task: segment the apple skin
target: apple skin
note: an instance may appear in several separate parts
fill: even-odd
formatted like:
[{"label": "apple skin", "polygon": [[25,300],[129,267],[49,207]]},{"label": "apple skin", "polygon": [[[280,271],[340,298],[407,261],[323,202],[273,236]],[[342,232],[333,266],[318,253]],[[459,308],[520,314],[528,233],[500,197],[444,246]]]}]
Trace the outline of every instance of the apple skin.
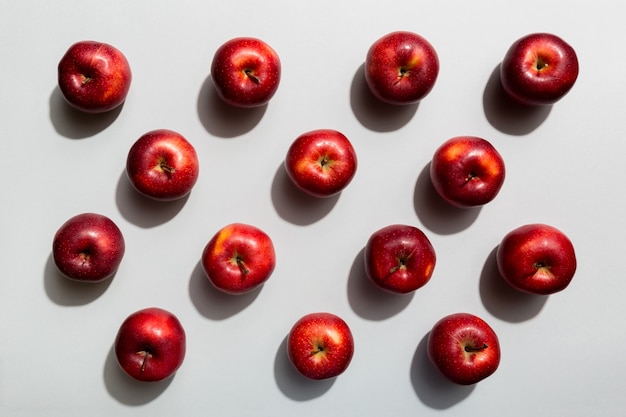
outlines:
[{"label": "apple skin", "polygon": [[403,105],[416,103],[422,100],[434,87],[439,71],[439,59],[434,47],[423,37],[415,33],[404,31],[397,31],[385,35],[374,42],[367,52],[365,64],[365,76],[366,82],[373,95],[383,102],[395,105]]},{"label": "apple skin", "polygon": [[358,165],[357,155],[349,139],[341,132],[330,129],[319,129],[304,133],[297,137],[288,149],[285,161],[285,168],[288,176],[299,189],[312,196],[320,198],[326,198],[336,195],[346,188],[355,176]]},{"label": "apple skin", "polygon": [[58,63],[58,86],[67,103],[78,110],[89,113],[103,113],[114,109],[124,102],[129,91],[132,79],[132,74],[130,66],[125,56],[118,49],[106,43],[87,40],[72,44]]},{"label": "apple skin", "polygon": [[325,312],[309,313],[299,319],[293,326],[289,333],[287,341],[287,351],[289,360],[298,372],[308,378],[315,380],[322,380],[337,377],[347,369],[352,359],[354,352],[354,340],[350,328],[344,320],[336,315]]},{"label": "apple skin", "polygon": [[68,219],[57,231],[54,236],[52,246],[52,252],[54,264],[62,275],[72,280],[83,282],[100,282],[114,275],[122,261],[125,251],[125,241],[121,231],[111,219],[103,215],[95,213],[82,213]]},{"label": "apple skin", "polygon": [[211,239],[204,248],[201,259],[201,263],[204,273],[215,288],[229,294],[236,295],[247,293],[264,284],[270,277],[275,269],[276,261],[276,255],[272,240],[264,231],[252,225],[241,223],[232,223],[219,230]]},{"label": "apple skin", "polygon": [[465,385],[471,385],[477,383],[493,374],[498,368],[501,358],[501,352],[498,337],[492,328],[482,319],[472,314],[466,313],[455,313],[440,319],[433,327],[428,337],[427,344],[427,355],[437,370],[445,377],[456,384]]},{"label": "apple skin", "polygon": [[504,161],[502,157],[491,143],[482,138],[471,136],[457,136],[446,141],[435,151],[430,168],[430,175],[433,186],[439,195],[451,205],[461,208],[468,208],[481,206],[490,202],[497,196],[504,183],[506,173]]},{"label": "apple skin", "polygon": [[567,94],[575,84],[579,71],[579,65],[576,53],[572,46],[556,35],[548,33],[534,33],[525,36],[514,42],[507,51],[501,64],[500,71],[502,85],[506,93],[514,100],[522,104],[533,106],[549,105],[555,103]]},{"label": "apple skin", "polygon": [[275,94],[279,86],[281,77],[281,61],[276,51],[262,40],[249,37],[238,37],[230,40],[221,45],[216,51],[211,64],[211,76],[218,95],[223,101],[235,107],[248,108],[257,107],[267,104]]},{"label": "apple skin", "polygon": [[419,229],[411,225],[395,224],[381,228],[371,235],[366,245],[364,253],[365,271],[369,279],[378,287],[391,293],[406,294],[412,292],[422,287],[430,280],[433,273],[436,261],[435,250],[426,235]]},{"label": "apple skin", "polygon": [[199,176],[199,161],[194,147],[179,133],[165,129],[159,129],[145,133],[132,145],[127,156],[126,167],[127,176],[135,189],[140,193],[155,200],[164,201],[170,201],[179,199],[190,193]]},{"label": "apple skin", "polygon": [[139,381],[148,382],[156,382],[172,376],[182,365],[186,352],[186,337],[184,329],[177,317],[169,311],[159,308],[151,307],[137,311],[126,318],[119,328],[114,345],[115,354],[119,365],[126,374]]},{"label": "apple skin", "polygon": [[537,223],[521,226],[507,233],[502,240],[496,251],[496,257],[498,269],[503,279],[514,288],[525,293],[545,295],[552,294],[564,290],[571,282],[576,272],[577,264],[575,249],[570,239],[561,230],[549,225]]}]

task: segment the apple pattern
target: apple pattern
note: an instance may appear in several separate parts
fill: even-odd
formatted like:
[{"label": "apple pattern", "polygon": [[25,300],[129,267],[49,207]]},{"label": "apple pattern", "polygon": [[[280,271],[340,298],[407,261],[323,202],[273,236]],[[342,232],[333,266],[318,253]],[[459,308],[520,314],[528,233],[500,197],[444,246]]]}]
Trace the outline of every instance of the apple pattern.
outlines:
[{"label": "apple pattern", "polygon": [[[575,51],[561,39],[551,34],[533,34],[517,41],[507,53],[501,67],[502,86],[512,98],[529,105],[551,104],[563,97],[573,85],[579,72]],[[368,52],[365,76],[373,94],[379,99],[393,105],[400,105],[421,100],[433,87],[439,71],[439,61],[434,48],[418,34],[398,31],[380,38]],[[59,63],[59,86],[69,104],[86,112],[109,111],[124,102],[131,80],[130,67],[121,52],[106,44],[85,41],[74,44]],[[182,326],[173,314],[155,307],[134,313],[122,324],[116,343],[119,363],[126,373],[140,380],[156,380],[168,377],[178,369],[184,357],[185,344]],[[444,318],[434,326],[429,340],[428,355],[435,366],[454,383],[474,384],[494,373],[501,358],[496,333],[481,319],[468,313],[458,313]],[[278,88],[281,66],[277,53],[263,41],[253,38],[235,38],[222,45],[216,53],[210,70],[220,98],[236,107],[252,107],[267,104]],[[275,257],[273,245],[268,235],[251,225],[232,224],[219,231],[207,245],[202,256],[203,269],[215,286],[232,294],[239,294],[264,283],[274,269]],[[289,334],[288,358],[303,375],[316,379],[336,377],[348,368],[354,349],[353,337],[346,322],[331,313],[320,312],[301,317]],[[312,178],[307,185],[297,183],[301,189],[319,197],[335,194],[350,182],[356,170],[356,153],[343,134],[333,131],[332,135],[349,144],[342,183],[328,191],[328,185],[319,189],[319,181],[329,181]],[[168,323],[165,329],[145,331],[152,336],[151,343],[138,351],[135,347],[143,343],[125,330],[129,322],[138,321],[135,327],[152,326],[150,318],[158,317]],[[430,279],[435,263],[434,250],[421,231],[417,231],[426,250],[422,253],[426,258],[418,283],[396,292],[415,291]],[[94,54],[104,50],[101,60],[111,60],[117,73],[106,74],[98,80],[97,71],[84,65],[85,54]],[[564,263],[568,272],[565,285],[557,286],[561,291],[572,279],[575,266],[573,246],[565,237],[558,242],[567,241],[567,253],[557,249],[558,255],[550,259]],[[480,204],[487,204],[503,184],[504,164],[495,150],[490,148],[490,156],[498,156],[487,165],[497,182],[490,198],[480,200]],[[297,149],[288,154],[285,168],[296,182],[307,150]],[[144,373],[148,358],[160,356],[151,349],[175,340],[176,347],[161,352],[161,369],[152,374]],[[161,199],[178,198],[189,192],[197,177],[198,163],[195,159],[177,195],[160,195]],[[123,237],[115,225],[108,225],[117,232],[115,262],[108,262],[112,267],[95,278],[108,277],[115,271],[124,251]],[[439,191],[451,186],[448,179],[440,179],[447,169],[444,163],[434,165],[432,181]],[[504,271],[520,257],[512,249],[498,254],[500,271]],[[559,268],[538,259],[533,265],[541,271],[541,277],[552,276]],[[220,268],[238,277],[246,285],[234,286],[215,277],[223,273]],[[313,162],[324,171],[332,171],[333,163],[319,158]],[[447,150],[442,158],[454,167],[454,150]],[[61,251],[67,246],[57,235],[54,242],[55,250]],[[474,204],[446,198],[449,203],[464,207]],[[395,260],[404,273],[408,257]],[[318,130],[303,136],[329,134],[330,130]],[[98,90],[81,96],[80,87]],[[525,291],[533,293],[533,286],[517,285]],[[477,369],[478,360],[488,364],[485,368]],[[540,244],[551,245],[549,235]],[[168,131],[168,135],[175,135],[187,143],[181,135]],[[123,355],[131,355],[131,359],[124,361]],[[520,246],[533,244],[524,240]],[[137,191],[146,193],[136,184]],[[483,147],[486,141],[477,139]],[[370,269],[379,266],[372,262]],[[75,75],[78,67],[82,75]],[[530,61],[529,56],[540,57]],[[548,293],[543,287],[539,293]]]}]

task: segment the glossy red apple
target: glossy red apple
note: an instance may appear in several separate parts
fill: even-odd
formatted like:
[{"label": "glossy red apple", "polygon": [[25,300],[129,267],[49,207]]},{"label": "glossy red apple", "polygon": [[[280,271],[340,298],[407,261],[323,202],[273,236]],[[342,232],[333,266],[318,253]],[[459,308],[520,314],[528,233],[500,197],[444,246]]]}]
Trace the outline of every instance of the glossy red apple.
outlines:
[{"label": "glossy red apple", "polygon": [[568,93],[575,83],[579,72],[579,65],[576,53],[572,46],[556,35],[548,33],[534,33],[525,36],[514,42],[507,51],[501,64],[500,72],[502,85],[507,94],[517,102],[528,105],[547,105],[555,103]]},{"label": "glossy red apple", "polygon": [[257,107],[267,104],[277,91],[281,77],[281,63],[278,55],[274,49],[262,40],[249,37],[240,37],[229,40],[219,47],[215,53],[211,67],[211,76],[218,95],[224,102],[237,107]]},{"label": "glossy red apple", "polygon": [[62,275],[70,279],[83,282],[100,282],[114,275],[122,261],[125,251],[125,242],[122,233],[116,224],[109,218],[103,215],[94,213],[82,213],[67,220],[57,231],[53,239],[52,250],[54,264]]},{"label": "glossy red apple", "polygon": [[510,231],[503,239],[497,249],[496,253],[497,265],[501,275],[513,288],[528,293],[545,295],[555,293],[563,290],[570,284],[576,271],[577,263],[574,247],[571,241],[565,234],[555,227],[544,224],[528,224]]},{"label": "glossy red apple", "polygon": [[333,378],[343,373],[348,367],[352,359],[354,351],[354,341],[350,328],[344,320],[336,315],[325,312],[306,314],[295,323],[289,333],[287,341],[287,348],[288,358],[298,372],[311,379],[318,380]]},{"label": "glossy red apple", "polygon": [[162,380],[171,376],[179,369],[183,362],[186,352],[186,337],[184,329],[177,317],[170,312],[160,308],[153,307],[140,310],[127,317],[121,325],[117,334],[114,345],[115,355],[120,366],[125,373],[136,380],[147,382],[153,382]]},{"label": "glossy red apple", "polygon": [[106,43],[93,41],[80,41],[70,46],[58,64],[58,86],[64,98],[70,105],[79,110],[90,113],[100,113],[112,110],[122,104],[126,99],[132,80],[131,68],[125,56],[116,48]]},{"label": "glossy red apple", "polygon": [[428,41],[418,34],[406,31],[397,31],[385,35],[373,43],[367,52],[365,64],[365,77],[367,85],[375,97],[389,104],[399,105],[417,103],[430,93],[435,84],[439,71],[439,61],[438,56],[434,48]]},{"label": "glossy red apple", "polygon": [[447,316],[439,320],[433,327],[428,337],[427,344],[427,355],[435,367],[442,375],[455,383],[463,385],[472,385],[492,375],[499,367],[501,356],[499,341],[495,332],[483,319],[468,313],[455,313]]},{"label": "glossy red apple", "polygon": [[285,168],[288,176],[299,189],[313,196],[322,198],[334,196],[346,188],[352,180],[356,173],[358,163],[356,153],[351,143],[345,135],[338,131],[330,129],[320,129],[304,133],[297,137],[288,150],[285,160]]},{"label": "glossy red apple", "polygon": [[262,230],[254,226],[241,223],[233,223],[222,228],[214,235],[204,248],[201,259],[202,268],[209,280],[217,289],[230,294],[241,294],[251,291],[260,286],[268,280],[273,272],[276,264],[275,250],[271,238]]},{"label": "glossy red apple", "polygon": [[447,202],[457,207],[464,208],[481,206],[493,200],[499,192],[505,180],[505,165],[502,157],[491,143],[482,138],[471,136],[459,136],[447,140],[435,151],[430,168],[430,175],[433,186],[439,195]]},{"label": "glossy red apple", "polygon": [[126,167],[127,176],[135,189],[142,194],[155,200],[168,201],[179,199],[190,193],[199,176],[199,163],[195,148],[179,133],[165,129],[158,129],[144,134],[132,145],[127,156]]},{"label": "glossy red apple", "polygon": [[436,261],[435,250],[426,235],[418,228],[410,225],[394,224],[378,230],[371,235],[366,245],[364,253],[365,267],[366,274],[373,283],[380,288],[390,292],[402,294],[410,293],[424,286],[430,279],[433,273]]}]

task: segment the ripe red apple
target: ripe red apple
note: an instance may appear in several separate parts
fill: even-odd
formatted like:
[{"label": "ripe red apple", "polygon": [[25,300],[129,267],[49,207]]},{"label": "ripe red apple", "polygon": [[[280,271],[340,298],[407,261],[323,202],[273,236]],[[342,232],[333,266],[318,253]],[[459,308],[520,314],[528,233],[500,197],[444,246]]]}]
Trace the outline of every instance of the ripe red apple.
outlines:
[{"label": "ripe red apple", "polygon": [[145,133],[133,144],[128,153],[126,165],[127,175],[131,183],[138,192],[155,200],[168,201],[179,199],[190,193],[199,176],[199,164],[197,155],[193,146],[180,134],[170,130],[160,129]]},{"label": "ripe red apple", "polygon": [[306,377],[316,380],[332,378],[342,374],[348,367],[352,359],[354,351],[354,341],[350,328],[343,319],[333,314],[324,312],[306,314],[294,324],[288,336],[287,343],[288,358],[298,372]]},{"label": "ripe red apple", "polygon": [[122,104],[126,98],[131,84],[132,75],[129,63],[123,54],[117,49],[109,44],[93,41],[80,41],[70,46],[58,64],[58,86],[63,96],[68,103],[75,108],[88,113],[100,113],[112,110]]},{"label": "ripe red apple", "polygon": [[435,250],[426,235],[419,229],[413,226],[400,224],[396,224],[381,228],[371,235],[366,245],[364,256],[366,274],[372,282],[380,288],[390,292],[402,294],[410,293],[424,286],[430,279],[433,273],[436,261]]},{"label": "ripe red apple", "polygon": [[435,367],[440,373],[453,382],[462,385],[469,385],[474,384],[492,375],[498,368],[501,357],[499,341],[495,332],[483,319],[468,313],[455,313],[447,316],[439,320],[433,327],[428,337],[427,344],[427,355]]},{"label": "ripe red apple", "polygon": [[237,295],[248,292],[260,286],[269,279],[275,267],[276,261],[275,251],[271,238],[263,231],[255,226],[239,223],[232,223],[219,230],[206,245],[203,251],[201,261],[204,272],[212,284],[218,289],[226,293]]},{"label": "ripe red apple", "polygon": [[185,332],[178,318],[170,312],[160,308],[153,307],[140,310],[127,317],[121,325],[116,337],[114,347],[116,357],[120,366],[125,373],[136,380],[147,382],[159,381],[169,377],[175,373],[183,363],[186,351],[186,337]]},{"label": "ripe red apple", "polygon": [[555,227],[543,224],[529,224],[517,228],[509,232],[503,239],[497,249],[496,253],[497,265],[501,275],[513,288],[527,293],[547,295],[561,291],[569,285],[575,273],[577,264],[574,246],[568,237]]},{"label": "ripe red apple", "polygon": [[439,62],[437,54],[432,45],[420,35],[405,31],[397,31],[385,35],[373,43],[367,53],[365,64],[365,76],[366,82],[374,96],[387,103],[398,105],[416,103],[423,99],[434,87],[439,71]]},{"label": "ripe red apple", "polygon": [[219,47],[214,56],[211,67],[211,76],[218,95],[224,102],[237,107],[257,107],[268,103],[277,91],[281,76],[281,63],[278,55],[275,50],[262,40],[248,37],[240,37],[229,40]]},{"label": "ripe red apple", "polygon": [[439,195],[447,202],[457,207],[464,208],[480,206],[492,201],[498,194],[505,180],[505,165],[502,157],[491,143],[484,139],[471,136],[459,136],[447,140],[438,148],[434,154],[430,168],[430,175],[433,186]]},{"label": "ripe red apple", "polygon": [[575,83],[579,72],[579,65],[576,53],[572,46],[559,37],[549,33],[534,33],[525,36],[514,42],[507,51],[501,64],[500,72],[502,85],[507,94],[518,102],[528,105],[547,105],[555,103],[568,93]]},{"label": "ripe red apple", "polygon": [[116,224],[109,218],[103,215],[94,213],[82,213],[67,220],[57,231],[53,239],[52,249],[53,261],[60,273],[70,279],[83,282],[100,282],[110,277],[117,271],[125,252],[125,242],[122,233]]},{"label": "ripe red apple", "polygon": [[315,197],[323,198],[332,196],[337,194],[347,187],[356,173],[358,163],[356,153],[351,143],[345,135],[335,130],[329,129],[320,129],[303,133],[293,142],[288,150],[285,160],[285,166],[288,176],[299,189]]}]

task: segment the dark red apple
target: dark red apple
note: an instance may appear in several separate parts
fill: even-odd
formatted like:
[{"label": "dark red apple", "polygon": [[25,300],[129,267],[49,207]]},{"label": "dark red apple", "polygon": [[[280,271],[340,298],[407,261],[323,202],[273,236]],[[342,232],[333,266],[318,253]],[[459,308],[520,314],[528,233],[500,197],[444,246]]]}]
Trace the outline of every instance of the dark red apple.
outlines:
[{"label": "dark red apple", "polygon": [[168,201],[179,199],[190,193],[199,176],[199,163],[195,149],[181,134],[167,129],[160,129],[145,133],[132,145],[127,156],[126,167],[127,176],[135,189],[142,194],[155,200]]},{"label": "dark red apple", "polygon": [[495,332],[483,319],[468,313],[455,313],[447,316],[439,320],[433,327],[428,337],[427,344],[427,355],[435,367],[442,375],[455,383],[463,385],[472,385],[492,375],[499,367],[501,356],[499,341]]},{"label": "dark red apple", "polygon": [[125,251],[125,242],[122,233],[116,224],[109,218],[103,215],[94,213],[82,213],[67,220],[57,231],[53,239],[52,249],[53,261],[60,273],[70,279],[83,282],[100,282],[114,275],[122,261]]},{"label": "dark red apple", "polygon": [[510,231],[503,239],[497,249],[496,254],[498,268],[503,278],[514,288],[526,293],[546,295],[555,293],[563,290],[569,285],[573,278],[577,267],[576,255],[572,242],[565,234],[555,227],[544,224],[528,224]]},{"label": "dark red apple", "polygon": [[364,253],[365,267],[366,274],[373,283],[380,288],[390,292],[402,294],[410,293],[424,286],[430,279],[433,273],[436,261],[435,250],[426,235],[419,229],[411,225],[395,224],[379,229],[371,235],[366,245]]},{"label": "dark red apple", "polygon": [[126,99],[132,80],[131,68],[125,56],[116,48],[106,43],[86,40],[75,43],[65,53],[58,64],[58,86],[64,98],[70,105],[79,110],[90,113],[100,113],[109,111],[121,105]]},{"label": "dark red apple", "polygon": [[439,59],[434,47],[423,37],[415,33],[404,31],[397,31],[385,35],[373,43],[367,52],[365,64],[365,76],[366,82],[374,96],[386,103],[397,105],[417,103],[425,97],[434,87],[439,71]]},{"label": "dark red apple", "polygon": [[288,150],[285,160],[285,168],[288,176],[299,189],[312,196],[322,198],[334,196],[346,188],[352,180],[356,173],[358,163],[356,153],[351,143],[345,135],[335,130],[329,129],[320,129],[304,133],[297,137]]},{"label": "dark red apple", "polygon": [[218,95],[224,102],[237,107],[257,107],[267,104],[277,91],[281,77],[281,63],[278,55],[275,50],[262,40],[248,37],[240,37],[229,40],[219,47],[215,53],[211,67],[211,76]]},{"label": "dark red apple", "polygon": [[579,71],[579,65],[576,53],[572,46],[556,35],[548,33],[534,33],[525,36],[514,42],[507,51],[501,64],[500,72],[502,85],[507,94],[517,102],[528,105],[549,105],[555,103],[567,94],[576,82]]},{"label": "dark red apple", "polygon": [[209,280],[217,289],[230,294],[241,294],[251,291],[266,282],[274,271],[276,260],[275,250],[271,238],[262,230],[254,226],[241,223],[233,223],[222,228],[212,237],[203,250],[201,261],[203,270]]},{"label": "dark red apple", "polygon": [[153,307],[140,310],[127,317],[121,325],[115,339],[114,350],[119,365],[126,374],[139,381],[150,382],[160,381],[173,375],[182,365],[186,352],[186,337],[185,332],[178,318],[170,312],[160,308]]},{"label": "dark red apple", "polygon": [[324,312],[306,314],[295,323],[289,333],[287,341],[287,351],[289,359],[298,372],[311,379],[320,380],[336,377],[344,372],[348,367],[352,359],[354,351],[354,343],[353,336],[349,327],[343,319],[333,314]]},{"label": "dark red apple", "polygon": [[502,157],[491,143],[482,138],[471,136],[459,136],[447,140],[435,151],[430,168],[430,175],[433,186],[439,195],[447,202],[457,207],[463,208],[476,207],[486,204],[495,198],[503,185],[505,178],[505,165]]}]

